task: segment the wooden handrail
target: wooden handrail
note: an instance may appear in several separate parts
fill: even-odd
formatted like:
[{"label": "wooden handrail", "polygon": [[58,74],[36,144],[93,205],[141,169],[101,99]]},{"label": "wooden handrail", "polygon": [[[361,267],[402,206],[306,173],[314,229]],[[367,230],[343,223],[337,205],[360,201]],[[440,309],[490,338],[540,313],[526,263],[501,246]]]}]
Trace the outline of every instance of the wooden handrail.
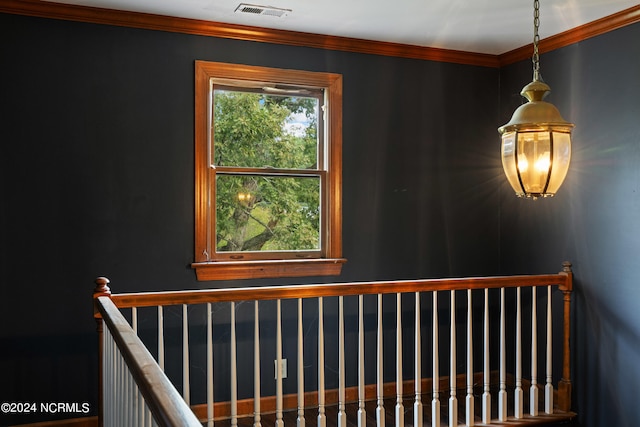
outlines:
[{"label": "wooden handrail", "polygon": [[201,424],[167,377],[161,370],[152,356],[108,296],[99,296],[96,301],[96,307],[114,339],[140,391],[144,397],[145,402],[151,411],[157,424],[164,427],[201,427]]},{"label": "wooden handrail", "polygon": [[572,291],[571,275],[562,272],[557,274],[458,278],[368,282],[282,286],[275,286],[219,289],[115,294],[110,297],[117,307],[121,308],[186,304],[195,304],[252,300],[266,300],[379,294],[472,289],[523,287],[557,285],[564,291]]}]

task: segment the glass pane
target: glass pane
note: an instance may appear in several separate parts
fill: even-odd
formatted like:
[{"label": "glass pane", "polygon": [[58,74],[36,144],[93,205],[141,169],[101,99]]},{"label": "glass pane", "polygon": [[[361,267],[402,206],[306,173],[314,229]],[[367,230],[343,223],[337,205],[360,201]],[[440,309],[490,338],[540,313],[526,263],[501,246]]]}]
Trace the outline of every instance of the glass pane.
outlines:
[{"label": "glass pane", "polygon": [[570,133],[553,132],[553,164],[552,175],[549,184],[548,192],[555,194],[564,180],[568,171],[571,155]]},{"label": "glass pane", "polygon": [[505,173],[509,182],[516,193],[521,195],[523,192],[518,177],[515,158],[515,133],[510,132],[504,134],[502,137],[502,162]]},{"label": "glass pane", "polygon": [[549,132],[520,132],[518,135],[518,148],[517,152],[518,162],[518,169],[526,192],[537,194],[544,192],[548,179],[550,164],[550,141]]},{"label": "glass pane", "polygon": [[214,136],[214,164],[220,166],[253,167],[265,167],[285,169],[317,169],[318,160],[318,140],[319,102],[317,98],[298,96],[284,96],[261,93],[221,90],[214,90],[213,132]]},{"label": "glass pane", "polygon": [[216,179],[216,247],[218,252],[275,251],[320,250],[320,176],[304,177],[293,177],[242,175],[218,175]]}]

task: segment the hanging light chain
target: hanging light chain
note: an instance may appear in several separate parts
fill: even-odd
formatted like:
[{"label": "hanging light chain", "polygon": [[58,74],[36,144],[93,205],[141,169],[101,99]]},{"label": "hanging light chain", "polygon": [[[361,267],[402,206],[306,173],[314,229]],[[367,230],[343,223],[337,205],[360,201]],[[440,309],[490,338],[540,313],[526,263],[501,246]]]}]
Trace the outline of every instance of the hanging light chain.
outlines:
[{"label": "hanging light chain", "polygon": [[539,65],[539,39],[540,41],[539,32],[539,26],[540,22],[539,17],[539,0],[534,0],[534,27],[533,50],[533,55],[532,59],[533,65],[533,80],[536,81],[540,80]]}]

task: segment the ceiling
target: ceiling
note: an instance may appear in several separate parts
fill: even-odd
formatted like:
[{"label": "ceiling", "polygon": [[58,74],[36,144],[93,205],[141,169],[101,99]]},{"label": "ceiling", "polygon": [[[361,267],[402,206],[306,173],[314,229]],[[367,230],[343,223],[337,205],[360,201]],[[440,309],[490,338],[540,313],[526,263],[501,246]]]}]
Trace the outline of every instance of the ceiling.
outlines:
[{"label": "ceiling", "polygon": [[[55,2],[210,21],[337,36],[498,55],[531,43],[533,38],[533,1],[529,0],[244,0],[55,0]],[[637,0],[541,0],[540,5],[540,37],[543,39],[637,5]],[[289,10],[282,17],[260,14],[234,12],[241,3]]]}]

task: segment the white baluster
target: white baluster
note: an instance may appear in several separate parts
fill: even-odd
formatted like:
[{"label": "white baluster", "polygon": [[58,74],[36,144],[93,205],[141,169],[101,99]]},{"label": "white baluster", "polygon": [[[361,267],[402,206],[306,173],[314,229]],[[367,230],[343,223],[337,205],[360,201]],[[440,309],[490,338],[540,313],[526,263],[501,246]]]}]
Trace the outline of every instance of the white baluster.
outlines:
[{"label": "white baluster", "polygon": [[130,370],[127,368],[128,378],[128,391],[127,393],[129,401],[128,406],[129,404],[129,414],[128,418],[130,425],[134,425],[137,419],[137,402],[135,396],[135,392],[136,386],[135,381]]},{"label": "white baluster", "polygon": [[472,316],[472,292],[470,288],[467,291],[467,376],[466,414],[466,422],[467,426],[474,426],[474,407],[473,384],[474,382],[473,377],[474,373],[473,368],[473,340],[472,325],[473,321]]},{"label": "white baluster", "polygon": [[[111,359],[111,374],[105,383],[106,384],[110,384],[109,389],[110,401],[109,408],[109,412],[105,411],[105,415],[108,415],[109,419],[109,425],[111,426],[115,425],[116,419],[116,415],[118,410],[117,391],[119,375],[119,369],[118,360],[119,354],[116,353],[115,345],[112,344]],[[113,338],[111,338],[111,339],[113,343]]]},{"label": "white baluster", "polygon": [[399,292],[396,296],[396,394],[395,417],[395,427],[404,427],[404,409],[402,396],[403,392],[402,351],[402,314],[401,295]]},{"label": "white baluster", "polygon": [[133,405],[134,411],[132,415],[132,423],[133,427],[137,427],[141,426],[140,419],[140,415],[142,412],[142,399],[140,399],[140,395],[138,387],[136,381],[132,378],[132,395]]},{"label": "white baluster", "polygon": [[147,427],[151,427],[156,424],[154,420],[150,409],[148,406],[145,406],[145,415],[146,425]]},{"label": "white baluster", "polygon": [[359,295],[359,307],[358,314],[359,312],[358,331],[358,416],[358,427],[366,427],[365,395],[365,377],[364,354],[365,349],[364,346],[364,332],[363,295]]},{"label": "white baluster", "polygon": [[324,368],[325,364],[324,359],[324,337],[323,314],[323,298],[319,296],[318,301],[318,419],[317,423],[318,427],[326,427],[325,400],[325,391]]},{"label": "white baluster", "polygon": [[100,383],[99,382],[102,395],[102,399],[103,423],[104,427],[108,426],[106,420],[107,419],[106,415],[108,406],[108,389],[106,384],[105,379],[108,378],[109,370],[108,354],[109,348],[107,331],[108,329],[103,321],[103,328],[104,328],[102,336],[102,345],[101,352],[102,350],[101,361],[101,368],[100,372],[101,376]]},{"label": "white baluster", "polygon": [[451,307],[450,310],[450,387],[449,410],[449,426],[457,426],[458,422],[458,403],[456,395],[457,377],[456,365],[457,361],[456,356],[457,349],[456,342],[456,330],[455,313],[456,315],[455,291],[451,289],[450,294]]},{"label": "white baluster", "polygon": [[554,390],[552,382],[552,309],[551,286],[547,286],[547,319],[546,354],[546,374],[545,397],[545,412],[552,415],[554,406],[553,398],[554,394]]},{"label": "white baluster", "polygon": [[140,395],[136,381],[132,378],[132,396],[131,394],[133,406],[132,419],[132,427],[140,427],[140,414],[142,411],[142,401],[138,399]]},{"label": "white baluster", "polygon": [[156,425],[155,420],[154,422],[153,416],[149,407],[147,405],[145,409],[145,414],[146,426],[148,427],[152,427]]},{"label": "white baluster", "polygon": [[122,396],[123,372],[123,366],[122,357],[119,349],[117,349],[116,362],[116,377],[114,389],[115,392],[114,397],[114,408],[115,412],[113,415],[114,420],[113,423],[115,424],[122,423],[122,419],[123,407],[122,408],[123,403],[121,398]]},{"label": "white baluster", "polygon": [[138,400],[138,387],[135,380],[131,375],[131,392],[132,406],[131,423],[133,427],[139,427],[139,422],[140,404]]},{"label": "white baluster", "polygon": [[138,329],[137,313],[137,309],[136,307],[132,307],[131,311],[132,315],[132,328],[137,335]]},{"label": "white baluster", "polygon": [[120,352],[120,386],[118,399],[120,400],[120,422],[123,426],[126,422],[126,418],[127,402],[126,395],[124,391],[127,383],[128,368],[123,356]]},{"label": "white baluster", "polygon": [[111,411],[110,399],[112,379],[112,364],[110,355],[111,351],[111,336],[108,327],[107,328],[103,321],[103,346],[102,350],[103,354],[102,359],[102,379],[101,383],[103,396],[103,413],[104,427],[109,427],[109,414]]},{"label": "white baluster", "polygon": [[114,383],[113,387],[114,391],[113,397],[114,396],[112,409],[111,416],[111,425],[114,425],[119,422],[119,415],[121,412],[119,396],[120,380],[120,366],[119,353],[115,359],[114,370]]},{"label": "white baluster", "polygon": [[440,427],[440,412],[439,389],[439,360],[438,337],[438,304],[437,291],[433,291],[432,324],[433,329],[432,354],[433,359],[432,386],[433,390],[432,407],[432,427]]},{"label": "white baluster", "polygon": [[120,356],[112,336],[110,337],[111,346],[111,374],[107,380],[106,384],[110,384],[110,407],[111,409],[109,414],[110,420],[110,425],[113,426],[117,421],[118,402],[117,398],[119,374],[119,356]]},{"label": "white baluster", "polygon": [[158,315],[157,313],[158,329],[158,363],[162,371],[164,371],[164,343],[163,320],[163,307],[159,305],[157,309]]},{"label": "white baluster", "polygon": [[260,337],[259,304],[257,299],[254,302],[254,420],[253,427],[261,427],[261,404],[260,402],[261,396],[260,359]]},{"label": "white baluster", "polygon": [[283,414],[283,394],[282,350],[282,336],[281,313],[281,300],[278,298],[276,305],[276,380],[276,416],[275,427],[284,427]]},{"label": "white baluster", "polygon": [[483,387],[483,394],[482,399],[483,403],[482,422],[485,424],[491,424],[491,405],[490,382],[490,363],[489,320],[489,301],[488,290],[486,287],[484,290],[484,360]]},{"label": "white baluster", "polygon": [[190,403],[190,389],[189,366],[189,341],[188,318],[188,312],[187,305],[183,303],[183,398],[188,406]]},{"label": "white baluster", "polygon": [[[103,383],[104,387],[103,389],[107,397],[107,401],[105,403],[104,415],[105,419],[105,426],[112,426],[115,410],[115,401],[114,397],[115,381],[117,378],[116,364],[115,357],[113,353],[113,346],[111,345],[109,360],[109,365],[108,376],[105,378]],[[105,327],[105,331],[109,330]],[[109,342],[112,342],[111,337]]]},{"label": "white baluster", "polygon": [[214,423],[213,419],[214,417],[213,392],[214,390],[213,356],[212,327],[212,311],[211,303],[207,303],[207,427],[213,427]]},{"label": "white baluster", "polygon": [[144,408],[145,404],[144,399],[135,380],[134,381],[134,396],[136,408],[136,411],[134,419],[134,427],[142,427],[144,424]]},{"label": "white baluster", "polygon": [[345,398],[345,384],[344,337],[344,305],[343,296],[339,296],[338,301],[339,306],[338,333],[338,339],[339,355],[338,353],[339,373],[338,407],[337,424],[338,427],[346,427]]},{"label": "white baluster", "polygon": [[297,360],[297,373],[298,403],[297,427],[305,427],[304,406],[304,370],[303,347],[303,301],[300,297],[298,300],[298,325]]},{"label": "white baluster", "polygon": [[110,353],[110,360],[111,370],[110,375],[105,382],[105,384],[109,384],[110,408],[109,414],[110,422],[111,427],[116,423],[117,405],[117,389],[119,374],[119,354],[112,336],[110,335],[111,350]]},{"label": "white baluster", "polygon": [[130,421],[129,418],[129,404],[130,400],[129,396],[129,392],[130,374],[126,362],[123,362],[122,377],[122,386],[121,390],[122,410],[121,418],[123,422],[123,425],[128,425]]},{"label": "white baluster", "polygon": [[423,427],[423,407],[421,399],[421,383],[422,379],[421,370],[421,363],[422,359],[421,352],[421,319],[420,296],[420,292],[415,292],[415,336],[414,341],[415,345],[414,366],[414,388],[415,392],[414,409],[414,427]]},{"label": "white baluster", "polygon": [[125,364],[121,354],[118,349],[118,377],[116,389],[116,411],[117,416],[115,425],[116,424],[124,425],[124,421],[123,417],[124,413],[123,391],[125,374]]},{"label": "white baluster", "polygon": [[126,413],[125,418],[128,426],[133,424],[133,413],[134,409],[133,404],[133,379],[131,373],[127,367],[126,376],[126,388],[125,393],[126,399],[125,397],[126,402],[125,403],[126,407],[125,412]]},{"label": "white baluster", "polygon": [[132,380],[132,376],[127,366],[125,371],[124,384],[124,392],[123,396],[124,404],[124,411],[123,418],[125,421],[125,425],[132,425],[132,414],[133,410],[132,403],[132,385],[131,387]]},{"label": "white baluster", "polygon": [[102,347],[102,368],[101,372],[102,376],[101,383],[103,415],[103,421],[104,427],[108,427],[108,417],[107,415],[110,409],[109,404],[109,388],[107,379],[111,378],[110,375],[109,349],[109,338],[108,329],[103,321],[104,329],[102,339],[103,344]]},{"label": "white baluster", "polygon": [[507,402],[506,379],[506,354],[505,307],[505,288],[500,288],[500,304],[501,308],[500,327],[500,387],[498,395],[498,419],[503,422],[507,420]]},{"label": "white baluster", "polygon": [[120,422],[122,425],[126,425],[127,419],[126,420],[127,412],[127,408],[126,387],[128,371],[128,367],[121,353],[120,360],[121,358],[121,378],[119,395],[121,411],[120,418]]},{"label": "white baluster", "polygon": [[136,426],[144,426],[145,420],[145,404],[144,399],[141,392],[137,386],[136,388],[137,402],[138,410]]},{"label": "white baluster", "polygon": [[102,367],[103,365],[102,376],[103,410],[104,427],[110,427],[111,423],[110,417],[113,410],[112,405],[112,393],[114,373],[113,367],[112,348],[112,343],[113,341],[109,329],[103,321],[103,354]]},{"label": "white baluster", "polygon": [[514,416],[518,419],[523,418],[523,400],[522,377],[522,349],[521,326],[521,287],[517,287],[516,292],[517,297],[516,308],[516,370],[515,377],[516,385],[514,393]]},{"label": "white baluster", "polygon": [[377,400],[376,415],[377,427],[385,427],[385,413],[383,399],[384,394],[383,389],[383,336],[382,313],[382,294],[378,294],[377,328],[377,362],[376,366],[377,370]]},{"label": "white baluster", "polygon": [[124,391],[126,382],[127,370],[127,366],[125,362],[121,352],[119,352],[120,368],[120,380],[118,394],[118,398],[120,402],[120,410],[119,421],[123,426],[126,422],[126,400]]},{"label": "white baluster", "polygon": [[538,348],[537,335],[537,286],[532,286],[532,318],[531,322],[532,326],[531,362],[531,377],[530,400],[530,415],[534,416],[538,416],[539,393],[537,381],[537,366],[538,362],[537,357]]},{"label": "white baluster", "polygon": [[237,411],[237,368],[236,345],[236,332],[235,309],[235,302],[230,302],[230,325],[231,329],[230,334],[230,377],[230,417],[231,415],[230,424],[232,427],[236,427],[238,414]]},{"label": "white baluster", "polygon": [[134,414],[135,409],[133,389],[134,389],[134,381],[131,372],[127,367],[127,375],[126,390],[127,410],[126,408],[127,416],[126,414],[127,425],[133,425],[134,421]]},{"label": "white baluster", "polygon": [[118,386],[116,389],[116,408],[117,414],[116,423],[120,424],[124,424],[124,391],[123,393],[126,374],[125,371],[125,365],[123,357],[122,359],[122,354],[118,349]]}]

